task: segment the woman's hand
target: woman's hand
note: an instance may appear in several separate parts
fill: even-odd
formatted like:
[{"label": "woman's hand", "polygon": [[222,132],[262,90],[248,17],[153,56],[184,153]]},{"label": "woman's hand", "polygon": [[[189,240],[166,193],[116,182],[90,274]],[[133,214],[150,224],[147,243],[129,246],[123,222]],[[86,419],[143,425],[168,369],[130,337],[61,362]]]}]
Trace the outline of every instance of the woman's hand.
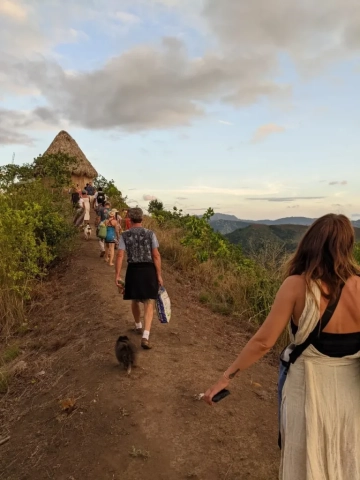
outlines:
[{"label": "woman's hand", "polygon": [[161,288],[164,284],[163,280],[161,275],[158,276],[158,281],[160,287],[161,285]]},{"label": "woman's hand", "polygon": [[117,278],[116,277],[115,282],[117,287],[120,288],[118,287],[123,287],[123,282],[121,278],[121,277]]},{"label": "woman's hand", "polygon": [[205,393],[203,399],[205,402],[212,406],[213,405],[212,398],[219,392],[224,389],[228,387],[229,383],[229,379],[228,381],[223,375],[218,381],[218,382],[208,389]]}]

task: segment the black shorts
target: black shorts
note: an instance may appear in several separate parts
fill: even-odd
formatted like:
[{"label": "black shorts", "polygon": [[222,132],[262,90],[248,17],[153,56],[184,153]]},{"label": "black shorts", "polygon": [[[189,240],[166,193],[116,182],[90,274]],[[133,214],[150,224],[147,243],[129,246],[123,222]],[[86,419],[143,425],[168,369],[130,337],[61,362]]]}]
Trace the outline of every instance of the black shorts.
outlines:
[{"label": "black shorts", "polygon": [[127,269],[125,280],[124,300],[134,300],[139,301],[150,300],[154,300],[158,297],[159,286],[155,266],[153,263],[129,263]]}]

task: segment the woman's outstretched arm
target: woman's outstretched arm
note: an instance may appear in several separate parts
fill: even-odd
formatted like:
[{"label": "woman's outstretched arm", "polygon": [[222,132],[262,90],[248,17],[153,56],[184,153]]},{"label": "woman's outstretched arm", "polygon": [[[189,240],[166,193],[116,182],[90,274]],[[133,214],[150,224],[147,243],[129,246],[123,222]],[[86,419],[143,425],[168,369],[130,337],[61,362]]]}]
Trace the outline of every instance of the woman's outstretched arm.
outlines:
[{"label": "woman's outstretched arm", "polygon": [[293,276],[286,279],[280,288],[277,294],[271,310],[266,320],[254,336],[250,340],[239,354],[237,358],[224,373],[217,383],[207,390],[203,399],[212,406],[212,397],[220,391],[228,386],[230,381],[240,372],[248,368],[266,354],[274,345],[286,327],[293,312],[297,298],[299,298],[301,290],[298,276]]}]

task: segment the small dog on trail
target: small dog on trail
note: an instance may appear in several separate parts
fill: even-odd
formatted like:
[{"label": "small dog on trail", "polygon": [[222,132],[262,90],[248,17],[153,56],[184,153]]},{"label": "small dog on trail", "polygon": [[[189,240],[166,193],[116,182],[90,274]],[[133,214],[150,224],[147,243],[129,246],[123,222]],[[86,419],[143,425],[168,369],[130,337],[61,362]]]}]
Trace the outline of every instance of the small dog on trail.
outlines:
[{"label": "small dog on trail", "polygon": [[132,367],[136,364],[136,349],[135,345],[131,342],[127,336],[120,336],[117,341],[115,347],[115,351],[116,357],[120,364],[124,365],[125,369],[127,369],[127,374],[130,375]]},{"label": "small dog on trail", "polygon": [[84,235],[86,240],[90,240],[89,239],[91,235],[92,230],[90,225],[88,224],[87,224],[84,229]]}]

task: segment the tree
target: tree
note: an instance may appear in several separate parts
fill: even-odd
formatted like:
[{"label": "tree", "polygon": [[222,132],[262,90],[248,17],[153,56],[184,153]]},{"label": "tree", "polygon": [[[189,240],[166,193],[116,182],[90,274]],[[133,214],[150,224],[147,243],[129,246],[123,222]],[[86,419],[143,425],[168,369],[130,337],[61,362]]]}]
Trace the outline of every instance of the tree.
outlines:
[{"label": "tree", "polygon": [[157,213],[164,210],[164,206],[162,202],[156,199],[149,201],[148,212],[151,214]]},{"label": "tree", "polygon": [[126,203],[127,197],[123,197],[121,192],[116,186],[114,180],[107,180],[104,176],[100,175],[94,180],[94,185],[96,189],[102,188],[103,192],[107,195],[113,207],[115,207],[121,210],[122,209],[128,208]]},{"label": "tree", "polygon": [[34,161],[34,177],[51,179],[50,187],[55,188],[68,187],[71,183],[71,172],[78,164],[78,160],[74,157],[68,155],[62,152],[56,152],[58,153],[43,155],[45,156],[39,155]]}]

